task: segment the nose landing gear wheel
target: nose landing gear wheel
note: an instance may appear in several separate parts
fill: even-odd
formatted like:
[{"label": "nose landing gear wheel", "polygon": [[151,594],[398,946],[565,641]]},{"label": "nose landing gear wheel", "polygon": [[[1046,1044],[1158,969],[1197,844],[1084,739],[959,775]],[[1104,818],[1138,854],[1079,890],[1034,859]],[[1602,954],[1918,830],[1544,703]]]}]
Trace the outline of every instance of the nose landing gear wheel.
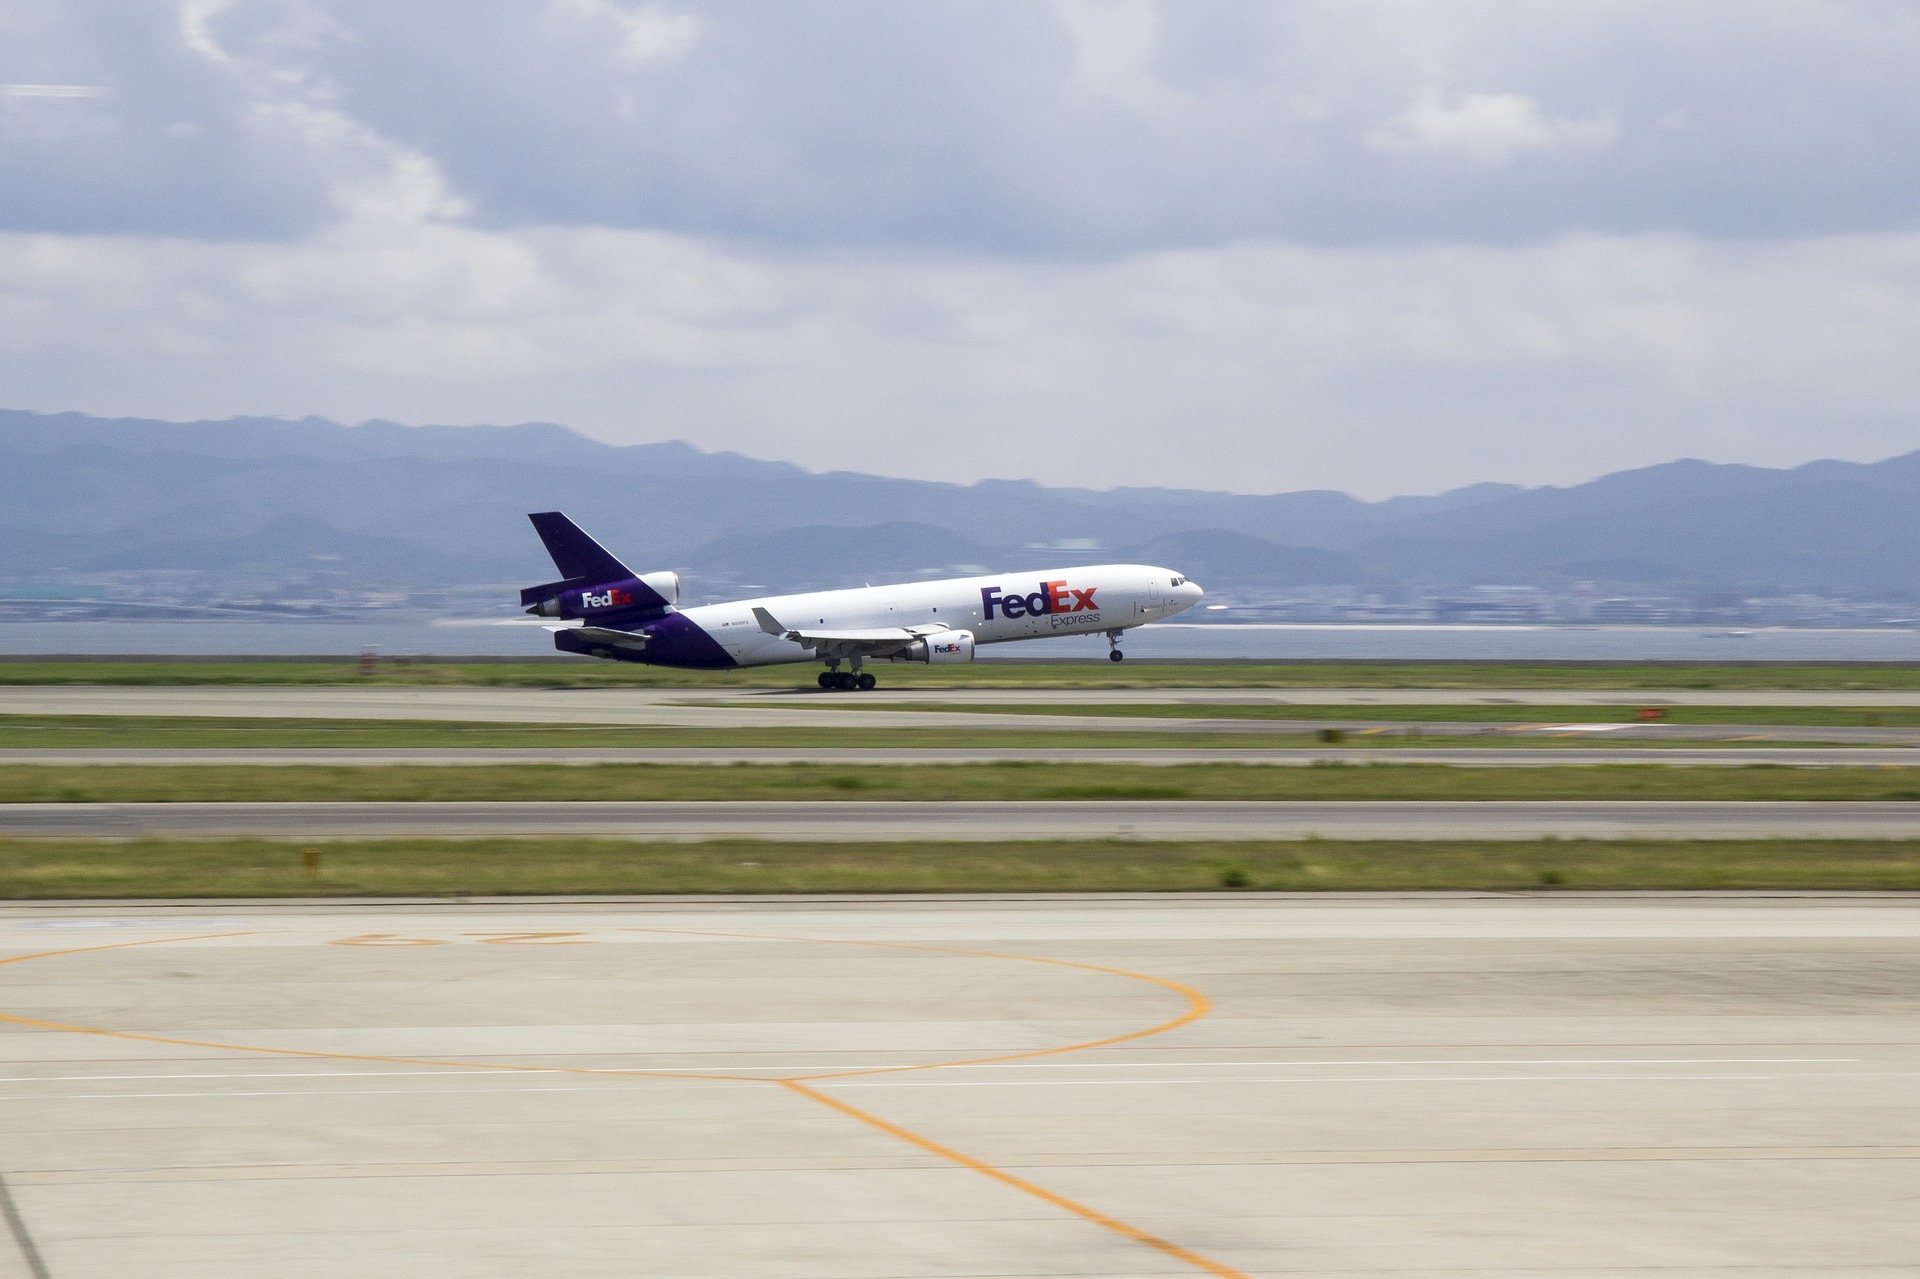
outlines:
[{"label": "nose landing gear wheel", "polygon": [[1109,660],[1113,662],[1119,662],[1123,660],[1124,654],[1120,649],[1116,648],[1110,651]]}]

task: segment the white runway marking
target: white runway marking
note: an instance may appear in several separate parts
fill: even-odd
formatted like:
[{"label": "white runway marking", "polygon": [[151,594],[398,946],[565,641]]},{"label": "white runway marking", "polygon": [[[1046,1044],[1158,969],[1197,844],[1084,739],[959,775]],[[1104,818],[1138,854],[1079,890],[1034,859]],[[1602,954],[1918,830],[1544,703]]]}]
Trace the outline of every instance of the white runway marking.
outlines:
[{"label": "white runway marking", "polygon": [[[1369,1059],[1325,1061],[1076,1062],[986,1063],[949,1067],[955,1070],[1060,1070],[1300,1068],[1339,1066],[1579,1065],[1661,1065],[1840,1064],[1863,1060],[1859,1058],[1715,1058],[1611,1058]],[[473,1074],[472,1068],[453,1070],[360,1071],[356,1070],[288,1072],[263,1071],[125,1075],[0,1076],[0,1083],[67,1082],[113,1082],[187,1080],[409,1077]],[[817,1063],[774,1065],[751,1063],[658,1067],[679,1072],[761,1072],[800,1073],[887,1069],[871,1063]],[[527,1073],[540,1073],[544,1068],[528,1065]]]}]

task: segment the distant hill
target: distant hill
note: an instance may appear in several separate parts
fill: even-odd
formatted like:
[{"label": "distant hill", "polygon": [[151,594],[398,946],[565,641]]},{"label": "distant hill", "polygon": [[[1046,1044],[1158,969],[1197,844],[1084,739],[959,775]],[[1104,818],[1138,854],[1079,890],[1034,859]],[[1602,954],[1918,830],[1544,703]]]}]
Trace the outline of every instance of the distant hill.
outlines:
[{"label": "distant hill", "polygon": [[321,574],[362,585],[424,586],[543,581],[551,569],[523,519],[526,511],[563,508],[634,565],[686,571],[691,587],[751,584],[779,589],[1080,560],[1134,559],[1177,566],[1210,587],[1256,594],[1324,584],[1553,584],[1592,579],[1609,588],[1920,590],[1920,452],[1873,464],[1819,462],[1784,470],[1679,460],[1564,488],[1483,484],[1435,496],[1367,502],[1327,490],[1256,496],[1176,489],[1078,490],[1010,480],[958,485],[803,469],[669,442],[616,448],[552,424],[417,427],[378,422],[351,427],[316,418],[179,423],[0,410],[0,576],[93,572],[197,571],[217,575]]},{"label": "distant hill", "polygon": [[1202,583],[1210,581],[1277,587],[1358,584],[1374,580],[1349,554],[1313,547],[1289,547],[1231,529],[1205,529],[1163,535],[1126,550],[1125,560],[1176,566]]},{"label": "distant hill", "polygon": [[689,571],[706,575],[722,575],[737,582],[763,586],[806,580],[824,565],[857,566],[857,573],[874,582],[979,573],[1003,557],[996,549],[939,526],[911,521],[872,525],[811,525],[759,533],[725,535],[697,549],[689,558]]}]

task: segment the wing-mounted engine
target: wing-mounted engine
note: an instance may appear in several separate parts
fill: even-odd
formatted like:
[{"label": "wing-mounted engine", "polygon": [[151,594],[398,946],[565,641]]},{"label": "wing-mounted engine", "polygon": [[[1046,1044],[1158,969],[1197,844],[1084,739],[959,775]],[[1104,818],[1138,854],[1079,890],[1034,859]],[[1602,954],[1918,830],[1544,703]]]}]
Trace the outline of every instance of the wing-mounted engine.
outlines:
[{"label": "wing-mounted engine", "polygon": [[754,607],[751,612],[762,631],[800,645],[824,660],[872,659],[943,664],[972,661],[974,652],[974,635],[969,631],[955,630],[940,624],[862,629],[836,629],[788,628],[763,607]]},{"label": "wing-mounted engine", "polygon": [[970,630],[949,630],[926,636],[909,645],[891,659],[898,661],[914,661],[930,664],[951,664],[971,662],[975,654],[975,637]]}]

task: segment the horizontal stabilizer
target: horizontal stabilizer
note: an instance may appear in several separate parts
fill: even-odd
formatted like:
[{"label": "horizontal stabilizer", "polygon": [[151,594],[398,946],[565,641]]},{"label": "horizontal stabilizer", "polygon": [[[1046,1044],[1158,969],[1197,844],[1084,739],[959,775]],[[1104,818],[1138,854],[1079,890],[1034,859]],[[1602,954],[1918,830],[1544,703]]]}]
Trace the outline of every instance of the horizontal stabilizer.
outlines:
[{"label": "horizontal stabilizer", "polygon": [[650,638],[644,634],[591,626],[579,627],[555,626],[544,628],[552,632],[570,635],[590,644],[636,652],[644,649]]},{"label": "horizontal stabilizer", "polygon": [[541,603],[553,599],[563,592],[593,584],[582,578],[569,578],[522,589],[520,593],[520,602],[523,607]]}]

